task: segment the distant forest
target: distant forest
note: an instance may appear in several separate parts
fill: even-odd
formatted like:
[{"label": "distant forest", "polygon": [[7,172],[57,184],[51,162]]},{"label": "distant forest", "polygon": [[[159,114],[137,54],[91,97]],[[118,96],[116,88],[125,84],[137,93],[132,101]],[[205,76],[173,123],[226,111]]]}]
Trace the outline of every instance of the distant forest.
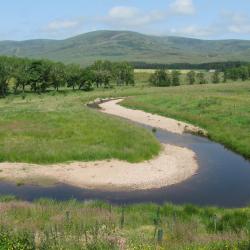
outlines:
[{"label": "distant forest", "polygon": [[216,62],[208,63],[196,64],[184,63],[164,64],[153,63],[137,62],[131,62],[132,65],[137,69],[173,69],[178,70],[185,69],[196,70],[194,69],[205,70],[214,70],[223,71],[223,73],[226,69],[237,68],[249,65],[249,62],[233,61],[229,61],[227,62]]}]

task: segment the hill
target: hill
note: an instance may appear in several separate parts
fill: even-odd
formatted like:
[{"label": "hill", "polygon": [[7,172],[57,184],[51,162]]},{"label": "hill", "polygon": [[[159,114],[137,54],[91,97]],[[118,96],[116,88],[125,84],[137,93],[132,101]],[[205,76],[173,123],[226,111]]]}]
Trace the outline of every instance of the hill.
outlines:
[{"label": "hill", "polygon": [[0,55],[35,58],[45,58],[66,63],[79,63],[83,65],[89,64],[98,59],[105,59],[113,61],[119,61],[123,60],[130,61],[139,61],[151,63],[181,63],[185,62],[194,63],[202,63],[220,61],[250,61],[250,41],[244,40],[203,40],[179,37],[165,37],[151,36],[129,31],[96,31],[63,40],[38,40],[16,41],[0,41]]}]

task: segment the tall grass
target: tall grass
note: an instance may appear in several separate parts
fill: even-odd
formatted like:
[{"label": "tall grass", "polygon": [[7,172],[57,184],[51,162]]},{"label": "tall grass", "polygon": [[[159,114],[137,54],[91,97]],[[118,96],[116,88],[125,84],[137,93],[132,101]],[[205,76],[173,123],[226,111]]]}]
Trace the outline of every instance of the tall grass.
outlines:
[{"label": "tall grass", "polygon": [[[158,142],[151,133],[135,125],[123,120],[105,115],[90,109],[84,105],[89,99],[93,99],[99,95],[104,95],[105,91],[101,92],[83,93],[70,92],[57,93],[53,92],[41,96],[30,94],[23,98],[19,96],[11,96],[5,99],[0,99],[0,161],[16,162],[39,163],[43,164],[74,161],[88,161],[108,159],[114,158],[131,162],[137,162],[149,159],[158,154],[160,150],[160,146]],[[110,90],[107,94],[115,94],[115,91]]]},{"label": "tall grass", "polygon": [[161,206],[150,204],[133,205],[120,207],[100,202],[78,202],[74,200],[66,202],[58,202],[51,200],[40,200],[34,203],[30,203],[19,201],[8,201],[0,203],[0,249],[213,249],[217,250],[226,249],[249,249],[250,208],[231,210],[232,209],[204,208],[196,207],[191,205],[185,206],[176,206],[169,204]]}]

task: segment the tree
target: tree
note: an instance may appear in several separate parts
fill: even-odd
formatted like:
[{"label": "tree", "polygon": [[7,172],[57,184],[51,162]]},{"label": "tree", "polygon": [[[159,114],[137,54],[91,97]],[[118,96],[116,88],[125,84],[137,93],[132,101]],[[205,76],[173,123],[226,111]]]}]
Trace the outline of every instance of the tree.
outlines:
[{"label": "tree", "polygon": [[206,84],[207,82],[206,77],[205,79],[205,74],[203,72],[199,72],[198,74],[197,72],[197,79],[199,84]]},{"label": "tree", "polygon": [[5,97],[7,95],[8,89],[8,80],[10,77],[10,68],[8,64],[3,60],[1,60],[0,63],[0,95],[1,97]]},{"label": "tree", "polygon": [[156,71],[155,72],[155,73],[151,75],[150,79],[150,83],[155,86],[160,87],[167,87],[171,85],[171,80],[168,72],[164,70],[158,70]]},{"label": "tree", "polygon": [[220,82],[220,75],[218,71],[217,71],[213,73],[212,78],[212,83],[216,83],[215,84]]},{"label": "tree", "polygon": [[55,63],[50,66],[49,75],[49,85],[52,86],[57,92],[59,89],[59,87],[61,87],[65,86],[66,80],[67,82],[65,68],[63,64],[61,63]]},{"label": "tree", "polygon": [[228,80],[228,72],[226,69],[223,73],[223,83],[226,83]]},{"label": "tree", "polygon": [[180,75],[181,75],[180,71],[174,70],[171,72],[172,80],[172,86],[179,86],[180,84]]},{"label": "tree", "polygon": [[248,67],[247,66],[243,66],[239,68],[239,74],[242,81],[246,81],[247,80],[249,76]]},{"label": "tree", "polygon": [[104,85],[104,87],[108,87],[110,85],[111,75],[109,71],[104,70],[100,70],[98,71],[92,71],[93,75],[93,79],[92,77],[94,84],[95,82],[96,87],[99,88],[99,87]]},{"label": "tree", "polygon": [[134,69],[132,65],[126,62],[123,62],[119,63],[114,63],[113,66],[113,71],[112,69],[113,74],[112,74],[114,79],[115,79],[117,85],[133,85],[135,84],[134,77]]},{"label": "tree", "polygon": [[112,77],[112,69],[113,67],[111,62],[107,61],[96,61],[90,68],[94,74],[94,81],[96,85],[97,89],[98,88],[104,85],[106,87],[108,87],[110,83],[110,81]]},{"label": "tree", "polygon": [[227,70],[229,78],[233,80],[234,81],[238,80],[239,78],[239,68],[230,68],[232,69],[228,69],[228,72]]},{"label": "tree", "polygon": [[92,89],[93,83],[94,83],[96,79],[94,78],[96,77],[94,73],[90,68],[85,68],[87,69],[81,70],[79,79],[78,84],[78,88],[79,90],[83,90],[88,91]]},{"label": "tree", "polygon": [[18,60],[15,64],[14,62],[14,67],[15,67],[13,75],[15,79],[15,82],[14,91],[16,93],[20,87],[21,89],[21,90],[24,94],[26,86],[30,85],[29,84],[29,74],[30,60],[26,59],[18,59]]},{"label": "tree", "polygon": [[50,70],[50,66],[47,62],[40,60],[36,60],[31,63],[28,69],[29,79],[29,85],[31,86],[31,90],[32,90],[37,93],[45,92],[49,85]]},{"label": "tree", "polygon": [[74,91],[77,85],[78,87],[81,83],[81,76],[82,70],[79,65],[72,64],[68,66],[66,70],[66,77],[67,87],[71,87]]},{"label": "tree", "polygon": [[187,80],[190,85],[193,85],[195,83],[196,79],[196,75],[195,71],[189,71],[187,74]]}]

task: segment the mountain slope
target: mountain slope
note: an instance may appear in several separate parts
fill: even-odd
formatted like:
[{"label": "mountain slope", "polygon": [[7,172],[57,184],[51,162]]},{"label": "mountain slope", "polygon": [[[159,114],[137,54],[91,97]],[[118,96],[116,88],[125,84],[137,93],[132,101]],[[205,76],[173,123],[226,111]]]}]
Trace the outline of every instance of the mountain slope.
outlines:
[{"label": "mountain slope", "polygon": [[155,63],[177,63],[181,62],[198,63],[221,61],[234,61],[238,60],[245,61],[250,61],[250,41],[240,40],[230,40],[210,41],[196,39],[176,37],[161,37],[145,35],[139,33],[126,31],[95,31],[64,40],[30,40],[18,42],[14,41],[4,41],[0,42],[0,55],[4,55],[35,58],[46,58],[57,61],[61,61],[67,63],[75,62],[84,65],[91,63],[98,59],[106,59],[116,61],[124,60],[129,61],[139,61]]}]

